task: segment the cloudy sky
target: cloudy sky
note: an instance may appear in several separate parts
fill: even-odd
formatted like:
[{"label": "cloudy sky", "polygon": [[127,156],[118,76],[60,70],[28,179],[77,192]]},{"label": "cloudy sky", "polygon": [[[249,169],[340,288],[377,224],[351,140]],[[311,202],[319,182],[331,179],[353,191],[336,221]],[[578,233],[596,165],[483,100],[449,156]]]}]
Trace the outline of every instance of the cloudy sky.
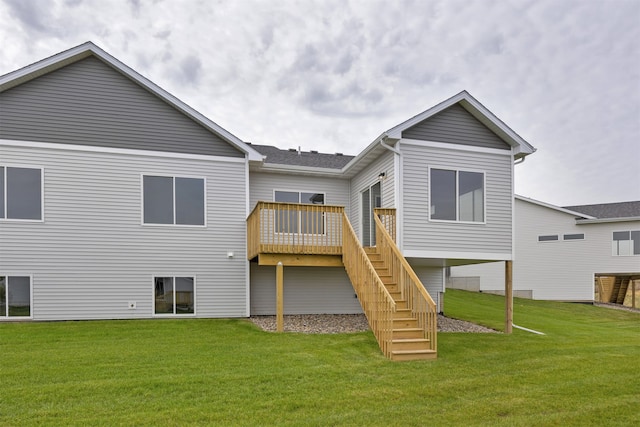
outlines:
[{"label": "cloudy sky", "polygon": [[512,0],[412,1],[390,0],[299,0],[0,0],[0,75],[90,40],[243,140],[287,148],[356,154],[382,132],[465,89],[539,150],[516,168],[517,193],[558,205],[640,200],[640,0]]}]

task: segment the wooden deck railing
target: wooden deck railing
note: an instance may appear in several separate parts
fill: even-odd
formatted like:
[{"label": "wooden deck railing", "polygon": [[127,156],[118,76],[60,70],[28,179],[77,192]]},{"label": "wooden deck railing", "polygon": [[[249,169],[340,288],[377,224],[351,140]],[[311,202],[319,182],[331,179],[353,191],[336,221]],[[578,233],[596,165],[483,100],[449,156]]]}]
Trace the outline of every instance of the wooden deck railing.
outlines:
[{"label": "wooden deck railing", "polygon": [[346,270],[356,292],[371,329],[375,336],[384,355],[389,358],[391,357],[392,345],[393,321],[396,304],[379,277],[364,250],[346,215],[343,213],[343,262]]},{"label": "wooden deck railing", "polygon": [[402,299],[407,301],[407,308],[411,309],[412,314],[417,318],[418,326],[424,330],[424,338],[429,340],[431,350],[437,350],[437,309],[435,303],[395,243],[378,215],[374,215],[376,227],[376,252],[380,254],[394,279],[394,282],[398,284]]},{"label": "wooden deck railing", "polygon": [[343,221],[344,207],[339,206],[304,204],[269,202],[258,202],[247,220],[247,236],[248,240],[247,253],[248,259],[252,259],[261,253],[282,254],[333,255],[342,255]]},{"label": "wooden deck railing", "polygon": [[374,211],[375,216],[379,217],[384,227],[387,231],[391,237],[394,242],[396,242],[396,232],[397,228],[396,225],[396,208],[375,208]]}]

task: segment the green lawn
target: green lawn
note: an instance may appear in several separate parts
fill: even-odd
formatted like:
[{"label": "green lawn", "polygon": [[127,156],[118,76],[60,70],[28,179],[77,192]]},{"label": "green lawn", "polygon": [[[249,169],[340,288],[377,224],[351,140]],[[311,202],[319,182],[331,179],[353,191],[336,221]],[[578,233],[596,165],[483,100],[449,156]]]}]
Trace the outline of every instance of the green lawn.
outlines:
[{"label": "green lawn", "polygon": [[[440,333],[438,361],[391,362],[382,357],[371,333],[332,335],[278,334],[262,332],[245,320],[195,320],[108,321],[0,324],[0,426],[53,425],[129,426],[136,425],[256,425],[455,426],[484,425],[525,426],[540,425],[575,426],[638,425],[640,421],[640,314],[581,305],[514,300],[514,323],[546,333],[542,336],[516,330],[513,335]],[[499,328],[503,325],[504,299],[498,296],[446,291],[445,314]]]}]

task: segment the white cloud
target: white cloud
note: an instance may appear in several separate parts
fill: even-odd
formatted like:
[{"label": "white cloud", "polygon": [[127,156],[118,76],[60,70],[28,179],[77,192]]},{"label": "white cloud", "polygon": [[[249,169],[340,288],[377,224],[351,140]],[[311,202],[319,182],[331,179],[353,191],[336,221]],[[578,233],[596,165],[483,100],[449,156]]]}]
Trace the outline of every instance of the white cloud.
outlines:
[{"label": "white cloud", "polygon": [[560,205],[619,200],[640,199],[640,27],[640,3],[634,0],[498,1],[471,0],[441,1],[279,1],[237,0],[233,1],[179,0],[149,1],[99,0],[46,1],[47,8],[38,0],[0,0],[0,14],[6,18],[0,26],[0,38],[5,42],[0,53],[0,73],[4,73],[90,40],[240,137],[253,142],[355,154],[383,131],[465,88],[540,151],[517,168],[518,192]]}]

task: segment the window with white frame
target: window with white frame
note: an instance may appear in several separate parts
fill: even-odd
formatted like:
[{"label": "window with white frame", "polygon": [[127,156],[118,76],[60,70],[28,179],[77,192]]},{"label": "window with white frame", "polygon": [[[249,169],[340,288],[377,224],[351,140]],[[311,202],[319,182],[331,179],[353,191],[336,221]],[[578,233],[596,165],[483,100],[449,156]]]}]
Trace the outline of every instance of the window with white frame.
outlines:
[{"label": "window with white frame", "polygon": [[625,256],[640,255],[640,230],[634,230],[630,231],[614,231],[612,234],[612,256]]},{"label": "window with white frame", "polygon": [[[284,208],[278,210],[275,220],[275,230],[279,233],[323,234],[324,234],[324,212],[313,208],[297,209],[288,209]],[[325,205],[325,194],[321,193],[289,191],[274,191],[274,202],[316,205]]]},{"label": "window with white frame", "polygon": [[154,277],[154,315],[184,315],[195,314],[195,277],[168,276]]},{"label": "window with white frame", "polygon": [[0,276],[0,318],[10,318],[31,317],[31,278],[28,276]]},{"label": "window with white frame", "polygon": [[43,196],[42,191],[42,169],[36,168],[4,166],[0,166],[0,219],[31,220],[38,221],[42,221],[42,200]]},{"label": "window with white frame", "polygon": [[195,225],[200,226],[205,226],[205,179],[201,178],[143,175],[143,224]]},{"label": "window with white frame", "polygon": [[485,182],[484,173],[459,170],[454,170],[430,168],[430,220],[469,222],[485,222],[484,206]]}]

